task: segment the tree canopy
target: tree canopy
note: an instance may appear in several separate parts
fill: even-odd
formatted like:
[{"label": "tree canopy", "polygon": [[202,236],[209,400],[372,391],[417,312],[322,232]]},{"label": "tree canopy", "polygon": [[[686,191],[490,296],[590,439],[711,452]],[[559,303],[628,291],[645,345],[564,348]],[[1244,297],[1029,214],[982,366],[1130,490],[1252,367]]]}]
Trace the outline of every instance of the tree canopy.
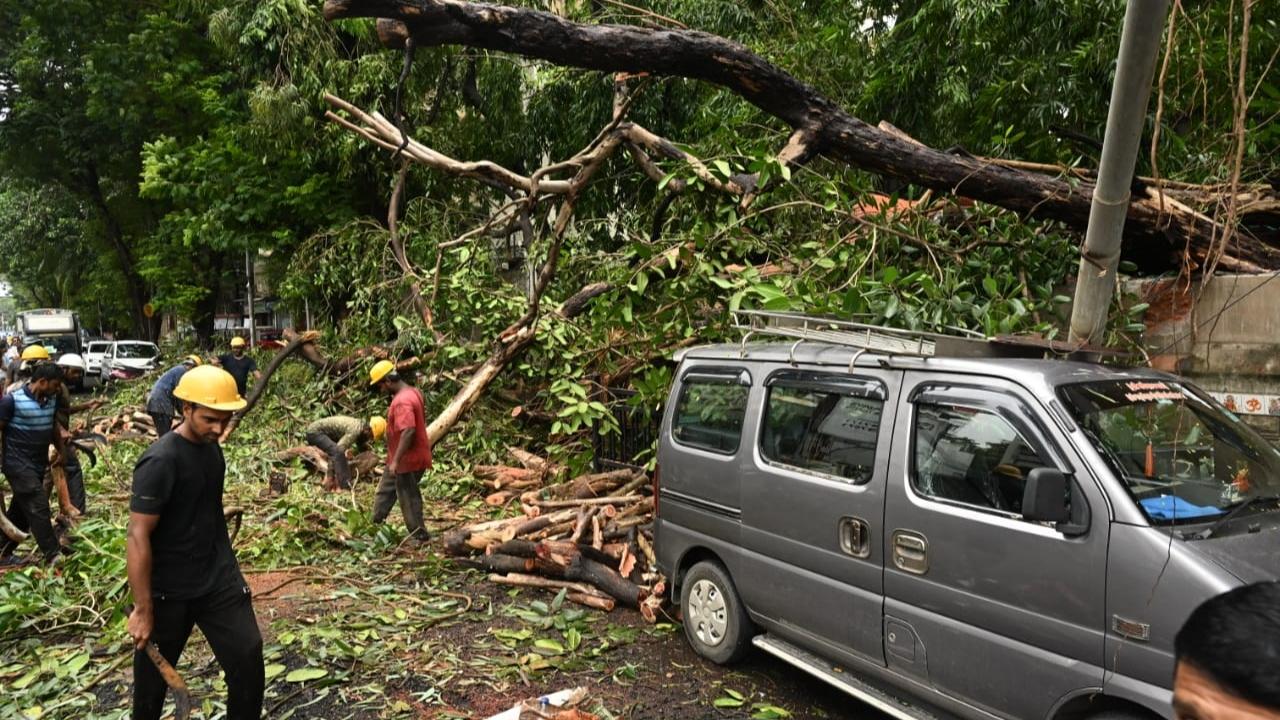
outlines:
[{"label": "tree canopy", "polygon": [[[324,119],[326,92],[397,121],[416,141],[459,161],[488,160],[523,175],[576,154],[614,117],[615,77],[504,53],[450,45],[418,49],[412,63],[383,47],[372,18],[325,22],[319,1],[167,0],[142,4],[84,0],[39,4],[0,0],[0,270],[24,302],[70,304],[117,331],[155,333],[141,312],[147,302],[208,336],[214,312],[234,296],[246,252],[267,254],[274,287],[299,318],[304,302],[321,324],[356,342],[387,342],[450,367],[480,361],[492,340],[525,311],[532,277],[547,257],[558,210],[547,202],[505,227],[483,227],[512,196],[501,188],[413,163],[406,171],[396,250],[387,225],[392,186],[404,160]],[[679,345],[724,334],[730,308],[757,307],[834,314],[911,327],[963,327],[990,334],[1035,330],[1052,336],[1081,235],[1076,231],[822,159],[792,167],[777,158],[792,129],[722,87],[683,78],[626,78],[627,120],[674,145],[639,166],[623,152],[611,158],[575,201],[547,296],[550,308],[592,283],[605,288],[575,319],[549,317],[509,381],[554,408],[579,408],[558,420],[557,431],[575,431],[596,412],[574,400],[580,378],[661,386],[663,367],[646,363]],[[868,122],[887,120],[914,139],[959,154],[1062,166],[1056,173],[1073,184],[1096,166],[1123,10],[1120,1],[888,0],[777,2],[547,0],[525,4],[580,22],[697,29],[739,42]],[[1280,178],[1280,92],[1273,65],[1280,47],[1277,3],[1176,3],[1169,17],[1140,173],[1187,183],[1267,187]],[[1155,251],[1133,257],[1146,272],[1178,272],[1177,259]],[[1249,214],[1250,231],[1276,234],[1280,210]],[[745,179],[755,184],[750,203],[716,189]],[[1119,309],[1111,326],[1122,335],[1131,319]],[[1214,219],[1229,220],[1227,207],[1203,208]],[[432,313],[417,312],[413,291]]]}]

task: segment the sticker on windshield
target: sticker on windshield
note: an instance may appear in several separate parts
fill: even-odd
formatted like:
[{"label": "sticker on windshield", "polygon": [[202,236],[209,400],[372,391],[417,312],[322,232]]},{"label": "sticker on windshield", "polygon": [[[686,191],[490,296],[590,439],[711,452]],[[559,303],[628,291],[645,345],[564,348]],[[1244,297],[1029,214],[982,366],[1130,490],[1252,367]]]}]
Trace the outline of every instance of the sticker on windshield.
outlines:
[{"label": "sticker on windshield", "polygon": [[1125,398],[1131,402],[1153,402],[1161,400],[1181,400],[1185,398],[1182,391],[1171,388],[1163,382],[1147,381],[1126,382],[1126,387],[1130,392],[1125,393]]}]

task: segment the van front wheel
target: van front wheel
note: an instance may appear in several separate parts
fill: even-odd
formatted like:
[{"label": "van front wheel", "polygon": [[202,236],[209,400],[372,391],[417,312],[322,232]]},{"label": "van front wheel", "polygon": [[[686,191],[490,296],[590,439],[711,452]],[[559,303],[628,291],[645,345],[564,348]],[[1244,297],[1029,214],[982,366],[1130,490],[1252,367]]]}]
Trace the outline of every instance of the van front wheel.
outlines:
[{"label": "van front wheel", "polygon": [[751,645],[752,626],[726,570],[718,563],[704,560],[695,564],[684,576],[681,592],[681,602],[685,634],[693,649],[700,655],[718,664],[727,664],[741,659]]}]

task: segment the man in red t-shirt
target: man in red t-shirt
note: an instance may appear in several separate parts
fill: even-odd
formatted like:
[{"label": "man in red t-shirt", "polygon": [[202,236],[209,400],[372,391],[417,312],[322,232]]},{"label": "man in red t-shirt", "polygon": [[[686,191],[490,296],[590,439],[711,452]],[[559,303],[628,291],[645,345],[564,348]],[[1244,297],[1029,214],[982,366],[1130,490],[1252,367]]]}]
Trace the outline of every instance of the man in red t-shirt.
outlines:
[{"label": "man in red t-shirt", "polygon": [[374,365],[370,372],[371,385],[392,398],[388,412],[386,437],[388,453],[386,468],[376,493],[373,512],[373,522],[382,523],[398,500],[410,536],[420,542],[426,542],[430,536],[423,523],[422,499],[419,484],[425,470],[431,467],[431,449],[426,429],[422,396],[417,389],[405,383],[397,373],[393,361],[383,360]]}]

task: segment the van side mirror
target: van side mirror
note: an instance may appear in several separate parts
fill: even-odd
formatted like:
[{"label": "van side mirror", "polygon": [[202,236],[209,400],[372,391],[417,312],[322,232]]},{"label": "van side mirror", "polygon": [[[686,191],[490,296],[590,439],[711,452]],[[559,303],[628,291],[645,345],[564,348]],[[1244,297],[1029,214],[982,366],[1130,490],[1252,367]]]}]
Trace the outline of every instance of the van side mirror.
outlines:
[{"label": "van side mirror", "polygon": [[1068,497],[1068,479],[1062,472],[1054,468],[1039,467],[1031,470],[1026,479],[1023,499],[1022,514],[1025,520],[1060,523],[1069,521],[1071,516]]}]

